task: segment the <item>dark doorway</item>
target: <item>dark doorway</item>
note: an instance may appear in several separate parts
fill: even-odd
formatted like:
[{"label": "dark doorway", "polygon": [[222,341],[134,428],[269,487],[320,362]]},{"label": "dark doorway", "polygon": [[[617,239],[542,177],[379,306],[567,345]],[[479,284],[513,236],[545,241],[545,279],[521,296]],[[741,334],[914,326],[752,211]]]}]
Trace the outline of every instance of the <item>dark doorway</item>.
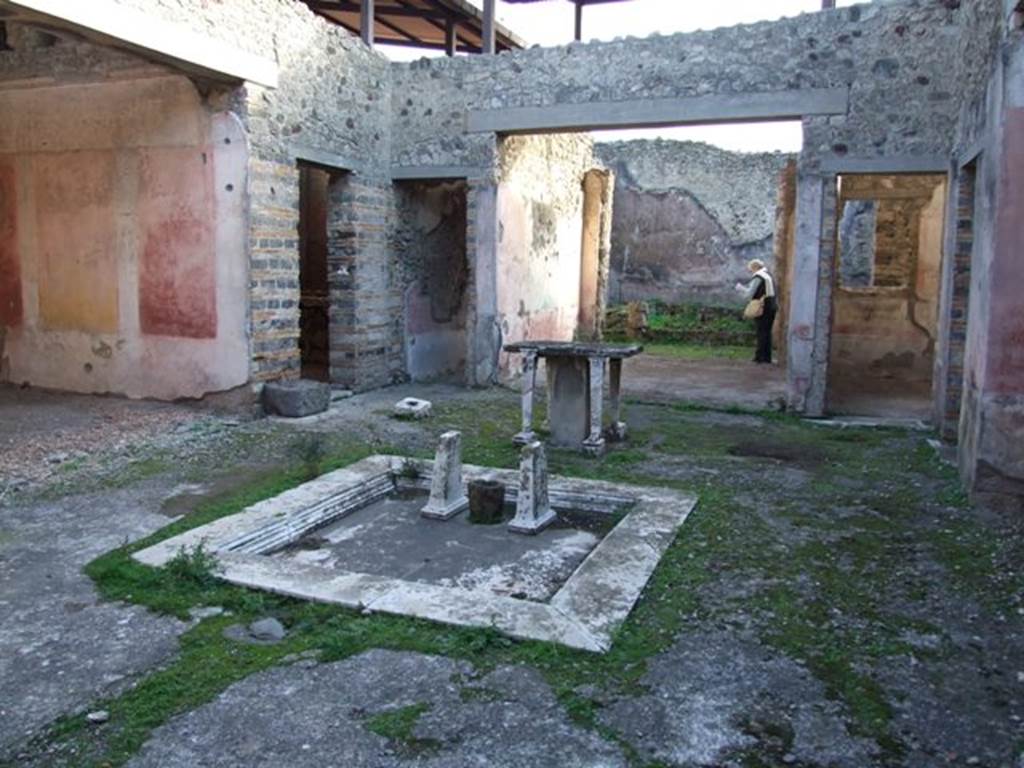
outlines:
[{"label": "dark doorway", "polygon": [[299,210],[300,264],[300,344],[302,377],[324,381],[329,381],[329,302],[327,256],[328,252],[327,223],[328,193],[332,177],[328,171],[300,163],[300,201]]},{"label": "dark doorway", "polygon": [[470,277],[467,249],[468,184],[461,180],[428,180],[395,183],[397,216],[389,234],[392,250],[397,256],[405,285],[403,299],[405,362],[406,372],[413,381],[449,380],[461,382],[465,380],[468,313],[467,289]]}]

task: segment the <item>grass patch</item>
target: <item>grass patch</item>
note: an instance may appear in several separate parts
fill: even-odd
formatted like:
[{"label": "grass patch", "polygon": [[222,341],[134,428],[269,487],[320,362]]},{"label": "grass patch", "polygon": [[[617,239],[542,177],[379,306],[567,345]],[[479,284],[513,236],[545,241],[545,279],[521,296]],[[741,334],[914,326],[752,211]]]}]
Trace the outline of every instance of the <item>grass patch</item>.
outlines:
[{"label": "grass patch", "polygon": [[431,707],[426,703],[418,703],[412,705],[385,711],[369,718],[365,724],[367,729],[391,741],[406,757],[437,752],[442,744],[436,739],[414,737],[413,732],[418,721]]},{"label": "grass patch", "polygon": [[722,359],[737,360],[750,360],[753,354],[753,348],[749,346],[725,345],[700,345],[691,343],[652,342],[643,344],[645,353],[658,357],[675,359],[694,360]]},{"label": "grass patch", "polygon": [[[646,302],[648,310],[647,319],[646,340],[658,343],[704,346],[741,346],[752,348],[755,333],[753,322],[743,319],[741,306],[712,306],[696,304],[668,304],[658,301]],[[629,330],[627,305],[609,308],[605,321],[606,334],[609,338],[624,339]]]}]

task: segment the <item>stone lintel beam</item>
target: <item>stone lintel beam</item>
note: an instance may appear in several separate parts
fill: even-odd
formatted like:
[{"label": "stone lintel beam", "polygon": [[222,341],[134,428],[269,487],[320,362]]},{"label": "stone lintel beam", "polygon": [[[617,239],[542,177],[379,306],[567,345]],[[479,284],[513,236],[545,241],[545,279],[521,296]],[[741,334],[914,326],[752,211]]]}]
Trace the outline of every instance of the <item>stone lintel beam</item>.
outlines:
[{"label": "stone lintel beam", "polygon": [[916,156],[912,155],[899,155],[883,157],[829,157],[822,160],[820,170],[826,174],[896,174],[911,173],[915,174],[934,173],[948,173],[952,161],[949,156],[937,155]]},{"label": "stone lintel beam", "polygon": [[467,132],[528,133],[559,132],[570,130],[595,130],[627,127],[636,128],[708,123],[766,121],[801,118],[812,115],[846,115],[849,103],[849,89],[844,87],[828,89],[806,89],[758,93],[713,95],[676,98],[594,102],[525,107],[515,107],[470,111],[467,120]]},{"label": "stone lintel beam", "polygon": [[188,71],[221,80],[249,82],[266,87],[277,88],[280,69],[274,61],[236,48],[226,43],[197,33],[183,25],[148,15],[108,0],[89,0],[85,2],[69,2],[65,0],[3,0],[0,4],[30,12],[25,19],[37,18],[42,22],[69,29],[99,43],[128,49],[148,58]]},{"label": "stone lintel beam", "polygon": [[409,180],[436,180],[482,178],[487,172],[485,168],[471,166],[396,166],[391,169],[391,178],[396,181]]},{"label": "stone lintel beam", "polygon": [[363,171],[366,163],[351,157],[341,155],[302,145],[292,145],[291,152],[296,161],[302,161],[327,168],[346,171]]}]

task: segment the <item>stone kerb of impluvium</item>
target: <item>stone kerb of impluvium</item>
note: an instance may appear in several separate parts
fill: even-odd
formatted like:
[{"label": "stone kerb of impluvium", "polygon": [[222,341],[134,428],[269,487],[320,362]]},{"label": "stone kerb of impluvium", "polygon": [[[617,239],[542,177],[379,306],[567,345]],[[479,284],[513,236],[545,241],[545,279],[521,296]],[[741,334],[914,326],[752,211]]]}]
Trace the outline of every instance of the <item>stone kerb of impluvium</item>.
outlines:
[{"label": "stone kerb of impluvium", "polygon": [[521,454],[520,473],[520,485],[517,500],[516,515],[508,526],[508,530],[515,533],[536,534],[555,521],[557,516],[550,505],[548,489],[548,476],[546,456],[544,445],[539,441],[534,441],[523,447]]},{"label": "stone kerb of impluvium", "polygon": [[430,494],[428,502],[421,512],[422,516],[433,519],[448,520],[468,508],[468,499],[465,492],[462,478],[461,433],[457,431],[450,431],[441,435],[436,452],[432,477]]}]

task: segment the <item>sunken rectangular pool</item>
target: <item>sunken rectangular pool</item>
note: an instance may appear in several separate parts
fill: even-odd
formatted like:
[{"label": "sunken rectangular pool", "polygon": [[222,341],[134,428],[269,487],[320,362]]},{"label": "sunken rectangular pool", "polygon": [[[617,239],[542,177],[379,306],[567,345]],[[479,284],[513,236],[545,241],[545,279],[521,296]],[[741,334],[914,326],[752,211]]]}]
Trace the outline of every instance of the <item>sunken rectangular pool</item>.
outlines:
[{"label": "sunken rectangular pool", "polygon": [[[596,652],[609,650],[615,630],[625,621],[653,571],[696,503],[693,495],[662,489],[547,476],[543,445],[525,446],[519,471],[461,465],[459,434],[447,432],[441,439],[434,462],[380,454],[322,476],[248,508],[137,552],[133,557],[145,564],[160,568],[179,553],[201,546],[217,558],[219,578],[247,587],[374,612],[411,616],[456,625],[492,628],[517,638],[552,642]],[[476,483],[500,490],[497,514],[482,524],[470,511],[466,488]]]}]

